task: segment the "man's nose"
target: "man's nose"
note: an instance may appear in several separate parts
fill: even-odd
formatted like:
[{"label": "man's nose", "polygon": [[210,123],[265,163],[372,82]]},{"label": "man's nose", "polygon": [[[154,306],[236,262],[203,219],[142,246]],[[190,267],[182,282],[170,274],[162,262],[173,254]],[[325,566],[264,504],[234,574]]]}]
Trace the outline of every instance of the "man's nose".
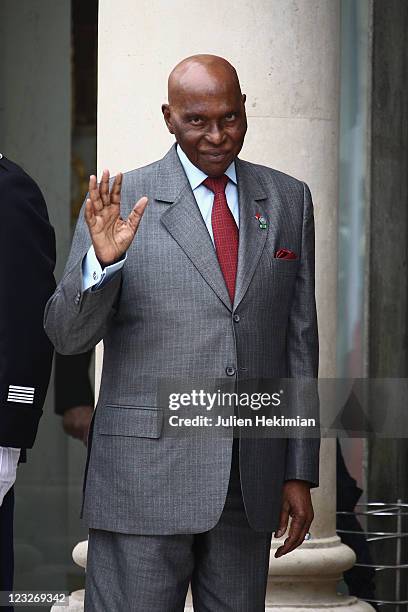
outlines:
[{"label": "man's nose", "polygon": [[215,145],[219,145],[223,142],[224,138],[224,133],[222,129],[217,125],[212,125],[207,132],[206,136],[208,141]]}]

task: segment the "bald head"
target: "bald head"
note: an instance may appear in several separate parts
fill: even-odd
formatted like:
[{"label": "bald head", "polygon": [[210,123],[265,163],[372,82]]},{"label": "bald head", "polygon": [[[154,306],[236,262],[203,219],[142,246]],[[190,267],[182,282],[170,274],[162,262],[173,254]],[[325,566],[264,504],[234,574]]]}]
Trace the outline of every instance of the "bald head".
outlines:
[{"label": "bald head", "polygon": [[207,94],[216,93],[222,90],[226,91],[229,88],[233,88],[238,96],[241,96],[241,89],[237,73],[234,67],[225,59],[219,56],[204,54],[199,54],[183,59],[171,72],[168,79],[168,96],[169,104],[177,103],[178,97],[180,94],[192,92],[196,93],[200,91]]},{"label": "bald head", "polygon": [[176,141],[193,164],[209,176],[216,177],[223,174],[241,150],[247,127],[245,109],[245,96],[241,92],[240,84],[235,68],[226,60],[220,56],[202,54],[189,57],[181,61],[170,73],[168,81],[168,103],[162,105],[162,110],[168,129],[176,137]]}]

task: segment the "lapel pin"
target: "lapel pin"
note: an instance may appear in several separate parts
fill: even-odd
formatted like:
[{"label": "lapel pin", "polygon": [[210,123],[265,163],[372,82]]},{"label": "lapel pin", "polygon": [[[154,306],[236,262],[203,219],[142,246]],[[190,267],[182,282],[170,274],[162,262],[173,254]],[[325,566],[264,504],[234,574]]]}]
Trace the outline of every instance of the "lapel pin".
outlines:
[{"label": "lapel pin", "polygon": [[258,220],[260,229],[267,229],[267,222],[266,218],[257,213],[254,217]]}]

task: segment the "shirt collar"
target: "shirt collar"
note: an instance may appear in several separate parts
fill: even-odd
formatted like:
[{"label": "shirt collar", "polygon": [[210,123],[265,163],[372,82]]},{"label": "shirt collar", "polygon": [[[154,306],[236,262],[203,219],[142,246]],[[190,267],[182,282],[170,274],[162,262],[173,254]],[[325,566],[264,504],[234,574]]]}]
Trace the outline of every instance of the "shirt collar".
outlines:
[{"label": "shirt collar", "polygon": [[[205,173],[194,165],[188,158],[180,146],[177,143],[176,148],[178,156],[186,174],[191,187],[193,191],[202,184],[202,182],[208,177]],[[232,181],[237,184],[235,164],[234,160],[230,165],[225,172],[225,175]]]}]

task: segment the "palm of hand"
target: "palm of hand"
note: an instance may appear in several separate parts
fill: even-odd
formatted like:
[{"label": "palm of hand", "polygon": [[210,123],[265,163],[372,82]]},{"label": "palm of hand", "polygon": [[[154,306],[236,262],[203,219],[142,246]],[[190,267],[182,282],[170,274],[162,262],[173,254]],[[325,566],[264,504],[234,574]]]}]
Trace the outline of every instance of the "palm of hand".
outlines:
[{"label": "palm of hand", "polygon": [[114,180],[111,191],[109,193],[109,170],[104,170],[99,186],[94,175],[90,176],[89,187],[89,197],[86,202],[85,217],[90,233],[96,256],[103,266],[109,265],[120,259],[129,247],[136,233],[148,199],[143,196],[136,204],[126,221],[120,215],[120,199],[122,179],[122,173],[117,174]]}]

